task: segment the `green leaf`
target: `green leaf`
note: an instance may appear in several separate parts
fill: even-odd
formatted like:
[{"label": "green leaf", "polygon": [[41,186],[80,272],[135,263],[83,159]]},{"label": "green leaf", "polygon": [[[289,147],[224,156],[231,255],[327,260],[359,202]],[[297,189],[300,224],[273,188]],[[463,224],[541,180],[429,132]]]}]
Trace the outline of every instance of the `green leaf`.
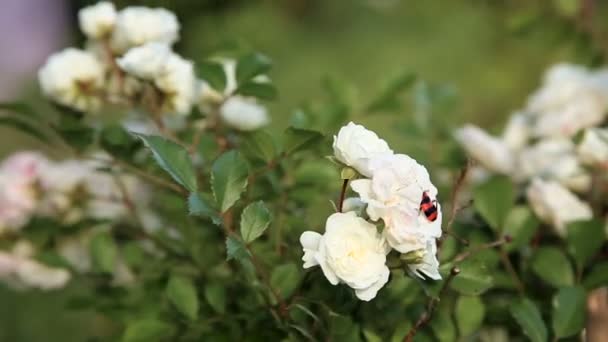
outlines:
[{"label": "green leaf", "polygon": [[277,90],[274,85],[268,82],[261,82],[249,81],[237,87],[236,93],[245,96],[252,96],[264,100],[272,100],[276,99],[277,95]]},{"label": "green leaf", "polygon": [[506,218],[503,233],[510,236],[512,239],[505,247],[508,251],[512,251],[522,247],[529,243],[540,225],[538,220],[529,207],[521,205],[513,207]]},{"label": "green leaf", "polygon": [[271,68],[272,64],[271,60],[267,57],[261,54],[257,53],[253,53],[245,56],[239,59],[237,63],[236,70],[236,78],[239,85],[244,83],[252,79],[257,76],[265,73]]},{"label": "green leaf", "polygon": [[188,197],[188,202],[189,214],[193,216],[199,216],[209,218],[214,224],[218,225],[222,225],[222,220],[216,209],[209,203],[210,201],[209,196],[205,196],[204,194],[192,192]]},{"label": "green leaf", "polygon": [[583,280],[583,283],[586,289],[590,290],[599,287],[604,286],[608,284],[608,261],[604,261],[593,265],[591,269],[588,273]]},{"label": "green leaf", "polygon": [[226,294],[224,286],[220,284],[216,283],[210,283],[205,287],[204,294],[207,301],[212,308],[217,312],[221,314],[225,314],[226,302]]},{"label": "green leaf", "polygon": [[285,133],[285,154],[291,154],[300,150],[305,149],[309,146],[315,144],[319,142],[323,139],[323,135],[318,132],[310,130],[300,129],[289,127]]},{"label": "green leaf", "polygon": [[165,340],[173,335],[175,331],[174,328],[171,324],[151,318],[131,322],[128,326],[123,337],[123,342],[149,342]]},{"label": "green leaf", "polygon": [[152,152],[155,160],[163,169],[171,175],[173,179],[189,191],[193,192],[197,192],[197,183],[195,170],[187,150],[183,146],[159,136],[154,136],[134,133],[135,136],[139,137]]},{"label": "green leaf", "polygon": [[568,251],[573,257],[579,267],[583,267],[598,251],[601,247],[605,240],[604,222],[598,219],[593,220],[572,222],[567,225],[567,235]]},{"label": "green leaf", "polygon": [[442,305],[433,317],[430,323],[432,330],[438,341],[452,342],[456,340],[456,328],[453,321],[448,305]]},{"label": "green leaf", "polygon": [[191,320],[195,320],[197,318],[199,309],[199,304],[196,289],[192,279],[179,275],[172,275],[169,280],[166,290],[166,294],[170,301],[178,311]]},{"label": "green leaf", "polygon": [[403,91],[407,89],[412,85],[416,79],[416,75],[410,72],[401,72],[389,80],[380,93],[367,107],[368,112],[386,111],[395,110],[400,108],[400,101],[399,97]]},{"label": "green leaf", "polygon": [[458,328],[461,336],[468,336],[474,333],[481,327],[485,313],[485,307],[483,302],[479,296],[460,296],[456,302],[455,313]]},{"label": "green leaf", "polygon": [[541,247],[535,254],[531,265],[534,272],[545,282],[556,287],[573,285],[574,281],[574,275],[571,264],[564,253],[559,249],[555,247]]},{"label": "green leaf", "polygon": [[248,180],[248,167],[247,163],[237,151],[229,151],[220,156],[214,163],[212,167],[211,178],[211,185],[215,199],[222,213],[229,209],[236,201],[240,199],[241,194],[246,188]]},{"label": "green leaf", "polygon": [[560,289],[553,299],[553,305],[552,324],[554,332],[557,338],[562,338],[574,335],[583,329],[585,322],[585,308],[586,294],[584,289],[580,287],[566,287]]},{"label": "green leaf", "polygon": [[244,260],[249,257],[249,253],[246,247],[242,241],[233,236],[229,236],[226,240],[227,260],[236,259],[234,260],[240,261]]},{"label": "green leaf", "polygon": [[90,246],[91,257],[95,266],[102,272],[107,273],[113,273],[115,267],[118,251],[116,244],[111,235],[106,232],[100,232],[91,239]]},{"label": "green leaf", "polygon": [[47,142],[49,141],[48,137],[33,124],[28,121],[23,120],[15,117],[9,116],[0,116],[0,126],[6,126],[14,128],[22,132],[42,141]]},{"label": "green leaf", "polygon": [[454,277],[451,284],[451,288],[465,295],[478,295],[484,292],[494,285],[493,278],[487,268],[483,263],[471,260],[460,265],[460,273]]},{"label": "green leaf", "polygon": [[197,75],[206,82],[214,89],[220,92],[224,92],[227,82],[227,78],[225,73],[224,66],[220,63],[210,61],[206,61],[201,63],[197,63]]},{"label": "green leaf", "polygon": [[261,130],[256,131],[252,132],[245,135],[241,148],[244,154],[257,158],[268,163],[274,159],[277,155],[277,149],[274,142],[272,137],[267,131]]},{"label": "green leaf", "polygon": [[521,301],[511,306],[510,311],[511,314],[521,327],[525,334],[529,337],[532,342],[543,342],[547,341],[547,330],[544,322],[538,309],[534,303],[528,299],[524,299]]},{"label": "green leaf", "polygon": [[271,221],[271,214],[262,201],[258,201],[250,204],[242,211],[240,226],[241,235],[245,243],[249,243],[261,236],[268,227]]},{"label": "green leaf", "polygon": [[473,195],[475,208],[487,222],[495,231],[501,231],[505,222],[507,216],[513,205],[515,196],[513,184],[510,179],[506,177],[499,176],[493,178],[474,189]]},{"label": "green leaf", "polygon": [[32,107],[25,103],[21,102],[4,102],[0,104],[0,111],[7,111],[22,115],[29,119],[44,120]]},{"label": "green leaf", "polygon": [[282,298],[287,298],[294,292],[298,285],[301,279],[301,275],[299,269],[296,265],[292,263],[288,263],[276,267],[272,272],[270,280],[270,283],[273,288],[277,290]]}]

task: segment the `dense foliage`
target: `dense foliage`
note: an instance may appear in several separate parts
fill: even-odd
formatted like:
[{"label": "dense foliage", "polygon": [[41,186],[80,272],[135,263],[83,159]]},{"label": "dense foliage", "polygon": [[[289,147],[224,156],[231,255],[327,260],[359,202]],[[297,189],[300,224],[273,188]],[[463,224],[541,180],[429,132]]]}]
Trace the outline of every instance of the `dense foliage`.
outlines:
[{"label": "dense foliage", "polygon": [[[267,128],[270,119],[264,102],[276,100],[278,92],[268,75],[273,63],[266,55],[250,51],[189,61],[171,49],[178,38],[179,22],[171,11],[132,6],[118,11],[106,2],[79,11],[80,26],[88,41],[86,49],[69,48],[51,56],[39,73],[40,87],[55,109],[43,114],[23,102],[3,103],[1,121],[61,151],[64,158],[56,161],[34,152],[20,152],[6,159],[0,168],[0,278],[15,291],[36,288],[52,292],[74,280],[87,289],[70,300],[69,310],[93,309],[109,321],[103,339],[133,341],[176,340],[333,340],[338,341],[431,340],[538,341],[578,337],[585,326],[585,300],[589,291],[607,284],[606,236],[608,143],[605,128],[608,101],[605,71],[558,65],[549,71],[543,85],[512,121],[501,139],[469,126],[454,133],[450,122],[433,115],[453,103],[453,94],[448,87],[431,85],[410,73],[397,74],[381,89],[355,101],[348,85],[328,78],[324,85],[326,97],[302,106],[290,118],[290,126],[280,132]],[[394,151],[372,131],[348,122],[357,115],[378,115],[415,109],[419,115],[406,139],[425,141],[418,149],[428,155],[429,169],[409,157],[409,151]],[[407,92],[416,94],[414,104],[402,101]],[[473,159],[468,160],[459,143]]]}]

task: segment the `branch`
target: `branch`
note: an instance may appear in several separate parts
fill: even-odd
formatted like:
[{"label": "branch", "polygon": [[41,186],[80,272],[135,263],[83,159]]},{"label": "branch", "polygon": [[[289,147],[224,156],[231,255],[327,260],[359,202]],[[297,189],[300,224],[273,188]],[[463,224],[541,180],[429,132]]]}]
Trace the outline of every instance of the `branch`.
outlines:
[{"label": "branch", "polygon": [[343,182],[340,197],[338,205],[338,212],[342,213],[343,211],[343,203],[345,199],[345,196],[347,188],[349,181],[348,179],[344,179]]},{"label": "branch", "polygon": [[423,313],[415,324],[404,338],[402,342],[412,342],[414,337],[418,330],[424,326],[429,323],[435,310],[437,305],[454,277],[460,273],[459,267],[453,266],[448,277],[442,286],[439,293],[437,297],[432,298],[427,305],[427,309]]}]

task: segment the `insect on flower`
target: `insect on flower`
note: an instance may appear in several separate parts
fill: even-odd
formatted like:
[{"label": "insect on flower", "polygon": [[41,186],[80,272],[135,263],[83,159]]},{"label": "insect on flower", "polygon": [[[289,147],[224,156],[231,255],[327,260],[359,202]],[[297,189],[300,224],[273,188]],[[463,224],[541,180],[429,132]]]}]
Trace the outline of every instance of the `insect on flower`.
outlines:
[{"label": "insect on flower", "polygon": [[420,210],[424,213],[426,217],[429,221],[433,222],[437,219],[438,215],[437,202],[436,200],[431,200],[430,195],[429,197],[428,192],[424,191],[426,192],[423,192],[422,199],[420,205]]}]

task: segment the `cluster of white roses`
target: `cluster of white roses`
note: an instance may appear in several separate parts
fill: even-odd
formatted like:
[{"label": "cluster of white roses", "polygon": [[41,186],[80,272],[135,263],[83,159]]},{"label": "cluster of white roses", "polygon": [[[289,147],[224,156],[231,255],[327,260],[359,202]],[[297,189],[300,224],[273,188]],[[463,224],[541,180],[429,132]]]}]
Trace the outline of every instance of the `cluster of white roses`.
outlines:
[{"label": "cluster of white roses", "polygon": [[268,111],[254,99],[232,94],[236,89],[235,63],[228,60],[224,62],[227,86],[223,93],[214,90],[203,80],[197,79],[193,63],[171,50],[171,46],[178,40],[180,26],[175,14],[165,9],[134,6],[117,11],[111,2],[100,2],[94,5],[81,9],[78,15],[80,28],[88,39],[86,50],[68,48],[51,56],[39,71],[39,81],[43,92],[57,103],[81,111],[97,111],[103,104],[112,103],[135,105],[145,103],[146,109],[154,111],[153,115],[170,114],[189,115],[196,104],[205,109],[210,105],[218,105],[221,118],[231,127],[241,130],[254,130],[269,123]]},{"label": "cluster of white roses", "polygon": [[[360,197],[347,199],[342,212],[332,214],[327,220],[324,235],[309,230],[302,234],[300,240],[304,250],[304,268],[319,265],[331,284],[344,283],[353,288],[358,299],[368,301],[374,298],[379,290],[388,280],[390,272],[386,264],[386,255],[393,249],[401,254],[401,259],[408,262],[408,269],[421,278],[441,279],[438,268],[436,239],[441,236],[442,213],[437,202],[437,189],[431,182],[427,169],[405,154],[394,154],[386,142],[373,132],[352,122],[341,128],[334,140],[333,149],[337,160],[358,172],[363,178],[351,181],[351,187]],[[421,208],[421,203],[425,195],[437,209],[436,217],[428,217]],[[380,232],[378,226],[384,226]]]},{"label": "cluster of white roses", "polygon": [[[587,193],[592,185],[593,172],[606,172],[608,168],[608,128],[602,127],[608,116],[608,69],[590,70],[578,65],[566,64],[557,64],[547,71],[541,87],[531,95],[524,109],[512,115],[501,137],[494,137],[474,125],[467,125],[456,131],[456,138],[468,153],[475,159],[486,172],[508,175],[517,183],[528,184],[527,197],[534,211],[541,219],[555,227],[558,234],[563,236],[567,233],[565,227],[568,222],[592,218],[592,208],[575,194]],[[582,138],[578,144],[573,141],[581,134]]]},{"label": "cluster of white roses", "polygon": [[143,209],[147,206],[149,196],[147,190],[135,177],[128,175],[113,176],[97,170],[103,163],[92,161],[67,160],[54,162],[35,152],[19,152],[10,156],[0,164],[0,235],[12,232],[18,232],[35,215],[55,218],[67,224],[78,222],[83,218],[106,219],[119,219],[129,214],[122,201],[123,197],[121,186],[132,197],[132,201]]},{"label": "cluster of white roses", "polygon": [[[115,176],[98,170],[103,164],[101,155],[92,161],[67,160],[58,162],[52,161],[35,152],[19,152],[10,156],[0,164],[0,237],[7,235],[16,236],[34,216],[53,218],[67,224],[77,223],[83,219],[112,220],[121,220],[131,215],[124,202],[125,191],[128,195],[146,229],[157,228],[156,218],[149,210],[149,192],[134,176],[121,174]],[[27,240],[20,238],[10,251],[0,251],[0,279],[14,287],[35,287],[43,289],[52,289],[64,286],[70,278],[68,271],[58,268],[52,268],[34,260],[35,250]],[[76,270],[84,272],[90,270],[90,259],[88,248],[92,230],[81,235],[63,238],[57,242],[58,253]],[[131,276],[124,263],[118,263],[115,277],[122,283]]]}]

